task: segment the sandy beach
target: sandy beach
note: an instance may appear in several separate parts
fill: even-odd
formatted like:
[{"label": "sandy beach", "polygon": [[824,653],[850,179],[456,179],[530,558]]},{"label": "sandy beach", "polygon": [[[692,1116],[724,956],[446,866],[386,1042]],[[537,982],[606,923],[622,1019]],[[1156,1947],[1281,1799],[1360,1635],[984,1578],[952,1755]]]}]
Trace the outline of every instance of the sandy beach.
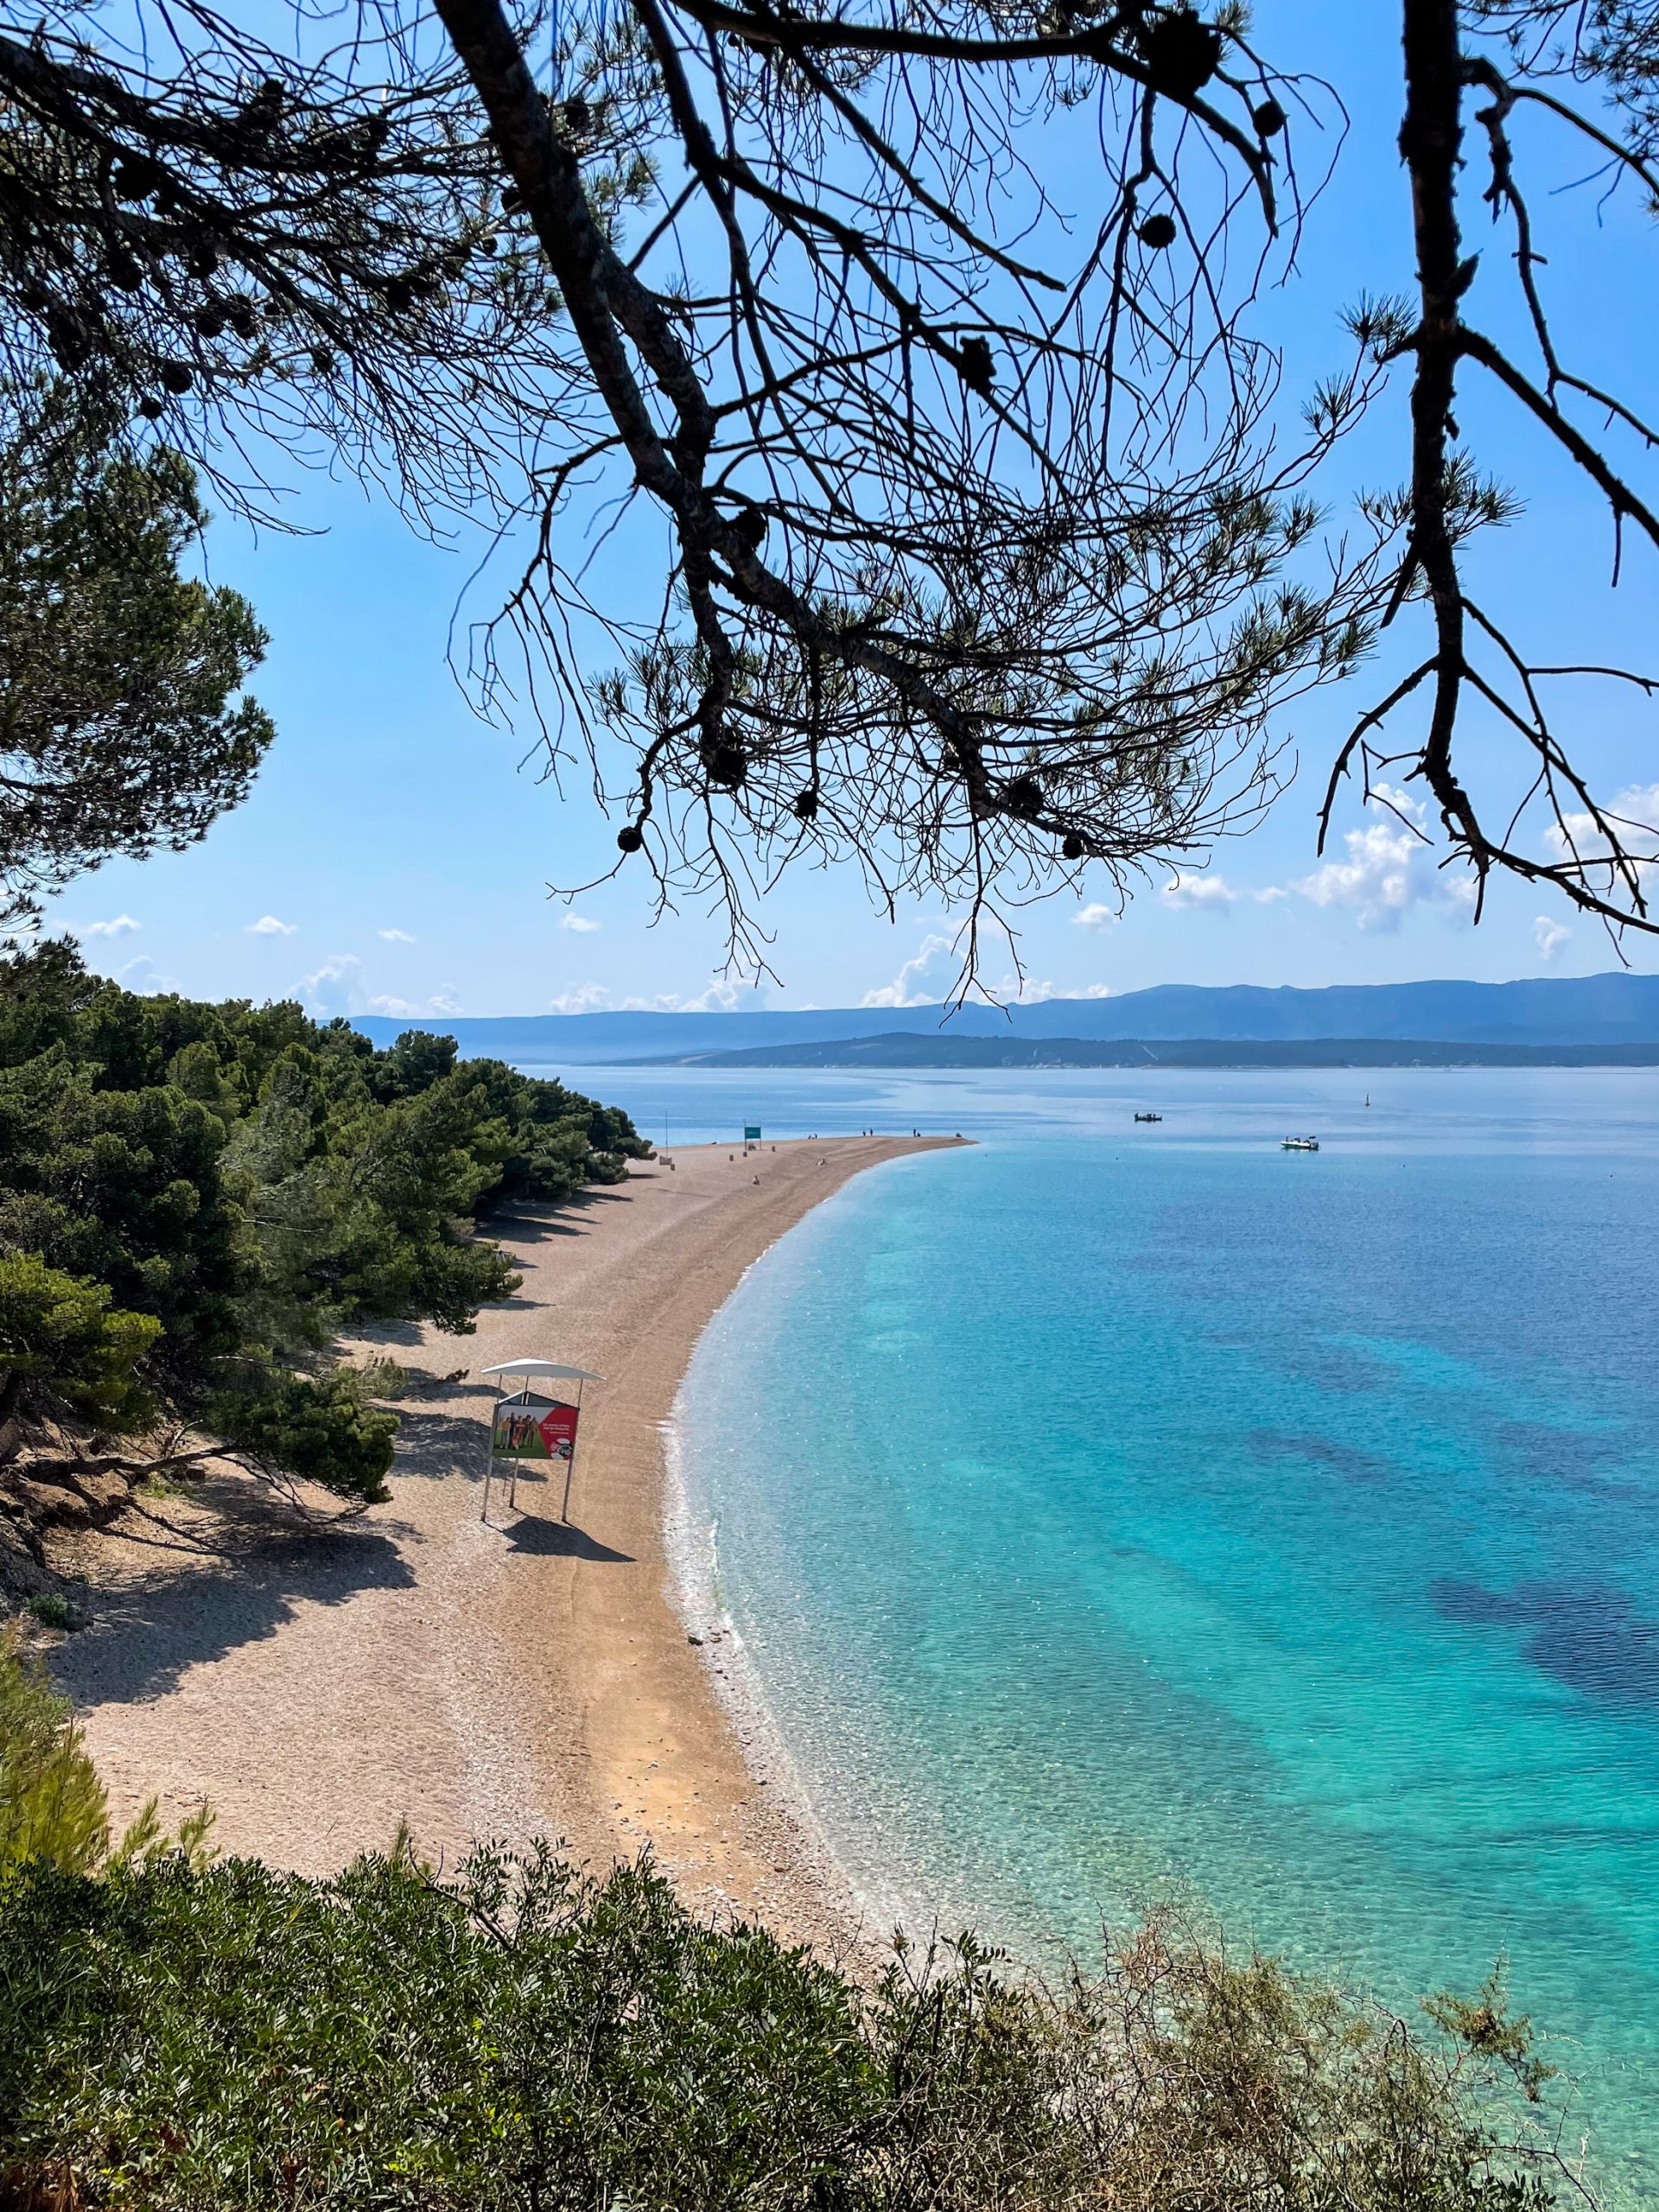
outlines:
[{"label": "sandy beach", "polygon": [[[374,1342],[411,1371],[391,1501],[353,1520],[301,1533],[239,1478],[210,1483],[205,1494],[140,1499],[117,1529],[77,1546],[92,1625],[53,1652],[54,1674],[76,1700],[118,1818],[156,1791],[173,1817],[205,1797],[216,1808],[220,1845],[302,1871],[328,1872],[408,1823],[421,1847],[451,1862],[471,1838],[550,1836],[600,1867],[647,1844],[700,1910],[758,1909],[782,1932],[843,1944],[853,1938],[856,1914],[755,1745],[743,1745],[721,1695],[720,1643],[692,1643],[676,1607],[664,1545],[664,1427],[696,1338],[748,1266],[804,1213],[858,1171],[937,1141],[873,1138],[782,1143],[747,1157],[726,1147],[683,1148],[563,1210],[504,1225],[524,1287],[463,1338],[413,1328],[379,1331]],[[558,1518],[562,1480],[520,1482],[517,1514],[498,1488],[489,1525],[480,1520],[489,1364],[526,1354],[592,1369],[567,1528]]]}]

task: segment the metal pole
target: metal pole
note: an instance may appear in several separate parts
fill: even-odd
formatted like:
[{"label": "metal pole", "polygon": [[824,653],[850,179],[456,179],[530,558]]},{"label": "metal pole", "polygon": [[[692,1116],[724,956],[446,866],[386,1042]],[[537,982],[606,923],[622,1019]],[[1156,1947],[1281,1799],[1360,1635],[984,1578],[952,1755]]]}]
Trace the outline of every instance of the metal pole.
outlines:
[{"label": "metal pole", "polygon": [[576,1395],[576,1436],[573,1436],[570,1455],[567,1462],[567,1471],[561,1517],[563,1522],[569,1525],[569,1508],[577,1438],[580,1433],[580,1414],[584,1384],[579,1379]]},{"label": "metal pole", "polygon": [[494,1457],[494,1413],[501,1395],[499,1383],[494,1389],[487,1415],[486,1479],[480,1519],[486,1522]]},{"label": "metal pole", "polygon": [[509,1498],[510,1510],[516,1510],[516,1489],[518,1459],[516,1453],[512,1459],[511,1465]]}]

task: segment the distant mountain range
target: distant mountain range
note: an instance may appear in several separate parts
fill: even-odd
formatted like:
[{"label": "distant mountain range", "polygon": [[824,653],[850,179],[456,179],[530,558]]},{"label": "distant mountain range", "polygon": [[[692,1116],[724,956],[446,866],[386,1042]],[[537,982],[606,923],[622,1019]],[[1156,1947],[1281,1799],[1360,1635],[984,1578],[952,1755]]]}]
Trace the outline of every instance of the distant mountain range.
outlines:
[{"label": "distant mountain range", "polygon": [[[1216,1043],[1250,1046],[1317,1041],[1331,1055],[1382,1040],[1396,1046],[1395,1062],[1424,1058],[1427,1046],[1543,1049],[1659,1046],[1659,976],[1615,972],[1587,977],[1547,977],[1497,984],[1444,981],[1319,988],[1166,985],[1107,998],[1048,1001],[1006,1009],[970,1004],[948,1018],[940,1005],[821,1010],[695,1013],[628,1012],[427,1020],[360,1017],[355,1026],[383,1044],[408,1028],[438,1027],[457,1038],[464,1054],[553,1065],[690,1061],[736,1065],[1038,1065],[1039,1057],[1000,1060],[939,1057],[941,1048],[959,1053],[976,1039],[1046,1042],[1074,1065],[1136,1065],[1140,1061],[1077,1060],[1076,1050],[1109,1041],[1139,1052],[1163,1043],[1189,1052]],[[1251,1056],[1232,1053],[1181,1065],[1248,1065]],[[1338,1058],[1255,1060],[1256,1065],[1342,1065]],[[857,1042],[861,1049],[841,1060],[823,1057],[823,1048]]]},{"label": "distant mountain range", "polygon": [[873,1037],[676,1056],[645,1065],[677,1067],[808,1069],[1229,1068],[1293,1069],[1432,1067],[1659,1066],[1659,1043],[1533,1046],[1384,1039],[1178,1039],[1174,1040],[938,1037],[902,1032]]}]

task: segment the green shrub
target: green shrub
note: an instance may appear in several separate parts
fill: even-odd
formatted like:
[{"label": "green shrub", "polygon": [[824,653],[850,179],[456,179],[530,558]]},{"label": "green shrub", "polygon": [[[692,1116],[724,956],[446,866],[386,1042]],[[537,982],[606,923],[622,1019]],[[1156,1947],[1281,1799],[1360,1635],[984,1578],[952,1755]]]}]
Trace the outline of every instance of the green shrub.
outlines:
[{"label": "green shrub", "polygon": [[118,1868],[95,1884],[37,1863],[0,1877],[0,2149],[21,2175],[73,2179],[76,2201],[182,2212],[310,2204],[416,2212],[590,2212],[627,2205],[692,2212],[1520,2212],[1550,2202],[1546,2157],[1501,2149],[1490,2076],[1468,2042],[1429,2038],[1255,1957],[1236,1964],[1154,1923],[1110,1961],[1103,1976],[1055,1995],[1012,1983],[966,1939],[938,1956],[901,1954],[872,1991],[753,1926],[711,1927],[690,1918],[647,1864],[593,1882],[539,1851],[523,1861],[486,1851],[444,1883],[400,1851],[321,1883],[236,1860],[195,1871],[176,1856]]},{"label": "green shrub", "polygon": [[42,1666],[22,1655],[16,1626],[0,1630],[0,1868],[31,1857],[68,1873],[86,1873],[101,1863],[109,1847],[108,1808],[104,1789],[84,1745],[70,1700],[53,1693]]},{"label": "green shrub", "polygon": [[0,1389],[0,1410],[10,1411],[22,1402],[75,1410],[118,1431],[143,1427],[154,1418],[156,1402],[136,1373],[161,1332],[161,1321],[148,1314],[111,1309],[109,1289],[52,1269],[35,1253],[0,1257],[0,1367],[6,1377]]},{"label": "green shrub", "polygon": [[229,1443],[271,1466],[315,1483],[339,1496],[367,1503],[381,1502],[390,1495],[384,1480],[393,1461],[397,1417],[365,1404],[361,1380],[352,1370],[341,1369],[317,1377],[269,1371],[239,1391],[219,1393],[204,1408],[206,1421]]},{"label": "green shrub", "polygon": [[[26,1862],[67,1875],[85,1876],[108,1864],[124,1868],[149,1865],[168,1853],[182,1853],[184,1863],[199,1869],[209,1864],[213,1815],[205,1804],[170,1838],[161,1827],[156,1800],[148,1801],[111,1852],[107,1801],[103,1785],[86,1751],[71,1700],[52,1690],[44,1666],[22,1651],[16,1625],[0,1628],[0,1869]],[[43,1613],[43,1601],[37,1600],[33,1610]]]}]

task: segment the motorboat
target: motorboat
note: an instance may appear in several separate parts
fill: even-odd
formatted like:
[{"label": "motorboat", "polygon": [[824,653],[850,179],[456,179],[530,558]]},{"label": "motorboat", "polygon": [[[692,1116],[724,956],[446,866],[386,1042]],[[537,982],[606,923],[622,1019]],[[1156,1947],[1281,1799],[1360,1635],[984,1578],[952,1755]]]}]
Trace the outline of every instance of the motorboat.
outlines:
[{"label": "motorboat", "polygon": [[1160,1114],[1154,1112],[1143,1112],[1136,1111],[1133,1116],[1135,1122],[1154,1123],[1160,1122],[1163,1117]]},{"label": "motorboat", "polygon": [[1319,1138],[1311,1135],[1294,1136],[1286,1136],[1281,1141],[1281,1148],[1287,1150],[1317,1153],[1320,1149]]}]

